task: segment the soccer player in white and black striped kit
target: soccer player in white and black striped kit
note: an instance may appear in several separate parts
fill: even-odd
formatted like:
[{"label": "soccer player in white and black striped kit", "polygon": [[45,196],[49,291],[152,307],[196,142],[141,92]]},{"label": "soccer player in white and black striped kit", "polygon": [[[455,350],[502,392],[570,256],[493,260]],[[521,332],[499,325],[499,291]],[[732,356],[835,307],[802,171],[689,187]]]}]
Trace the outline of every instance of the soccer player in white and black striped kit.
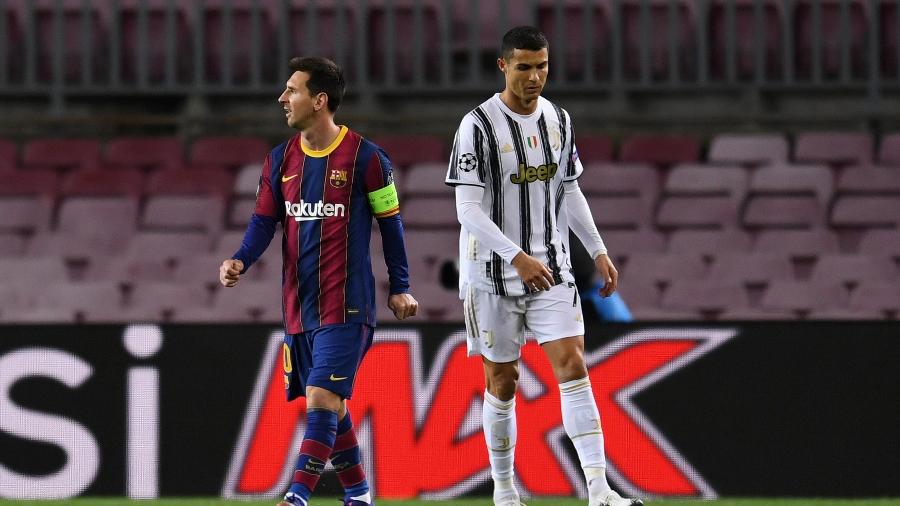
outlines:
[{"label": "soccer player in white and black striped kit", "polygon": [[600,417],[584,361],[584,324],[568,252],[568,231],[570,227],[594,259],[598,272],[606,280],[600,294],[607,297],[616,290],[617,273],[594,223],[589,207],[576,182],[583,170],[575,147],[572,120],[567,112],[540,96],[548,74],[548,44],[545,36],[535,27],[517,27],[504,34],[498,66],[505,76],[506,87],[464,117],[455,137],[446,183],[455,187],[457,214],[462,226],[460,240],[460,295],[464,300],[469,355],[482,355],[486,381],[483,409],[483,424],[494,484],[494,503],[498,506],[519,506],[521,500],[513,482],[513,465],[516,440],[515,398],[518,376],[518,361],[526,327],[533,332],[551,362],[560,390],[563,425],[576,450],[588,484],[589,506],[622,506],[643,504],[641,500],[621,498],[608,484]]}]

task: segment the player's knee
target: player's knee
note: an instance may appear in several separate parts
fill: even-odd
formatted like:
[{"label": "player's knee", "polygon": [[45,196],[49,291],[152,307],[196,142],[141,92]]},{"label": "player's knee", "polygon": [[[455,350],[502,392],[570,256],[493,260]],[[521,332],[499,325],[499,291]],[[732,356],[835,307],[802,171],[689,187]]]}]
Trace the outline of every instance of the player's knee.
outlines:
[{"label": "player's knee", "polygon": [[516,392],[519,375],[517,368],[504,368],[503,370],[497,371],[490,375],[490,380],[488,384],[488,391],[497,398],[504,401],[512,399]]},{"label": "player's knee", "polygon": [[587,371],[583,357],[579,354],[573,354],[565,356],[558,360],[554,367],[558,382],[561,383],[582,378],[587,376]]},{"label": "player's knee", "polygon": [[321,388],[311,386],[307,388],[306,395],[307,409],[315,409],[326,410],[338,413],[340,412],[342,402],[340,396],[328,390]]}]

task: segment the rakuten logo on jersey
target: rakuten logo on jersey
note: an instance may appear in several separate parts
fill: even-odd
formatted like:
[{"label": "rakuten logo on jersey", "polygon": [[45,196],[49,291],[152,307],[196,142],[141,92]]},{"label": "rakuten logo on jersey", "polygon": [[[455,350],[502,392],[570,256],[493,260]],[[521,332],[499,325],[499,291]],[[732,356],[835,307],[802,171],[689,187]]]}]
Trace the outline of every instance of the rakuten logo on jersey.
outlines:
[{"label": "rakuten logo on jersey", "polygon": [[298,222],[303,221],[318,220],[331,217],[341,217],[345,216],[345,208],[344,204],[338,204],[326,203],[322,201],[312,202],[307,202],[301,199],[299,203],[293,203],[289,201],[285,201],[286,215],[292,217]]}]

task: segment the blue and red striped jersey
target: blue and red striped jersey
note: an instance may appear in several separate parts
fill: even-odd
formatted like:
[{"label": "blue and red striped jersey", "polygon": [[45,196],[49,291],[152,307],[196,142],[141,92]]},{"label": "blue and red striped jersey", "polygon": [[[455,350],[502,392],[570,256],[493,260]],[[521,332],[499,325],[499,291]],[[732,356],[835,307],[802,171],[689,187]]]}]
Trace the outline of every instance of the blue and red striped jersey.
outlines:
[{"label": "blue and red striped jersey", "polygon": [[369,249],[373,217],[378,218],[383,235],[387,226],[392,232],[383,236],[392,293],[408,292],[408,271],[399,212],[399,203],[394,192],[392,168],[387,155],[375,144],[342,125],[340,133],[333,143],[325,149],[316,151],[302,145],[300,133],[269,153],[263,166],[254,214],[242,247],[233,257],[244,261],[246,269],[265,248],[253,244],[251,229],[261,221],[272,223],[269,241],[276,221],[283,224],[283,308],[285,331],[290,334],[309,331],[324,325],[356,322],[375,325],[375,285]]}]

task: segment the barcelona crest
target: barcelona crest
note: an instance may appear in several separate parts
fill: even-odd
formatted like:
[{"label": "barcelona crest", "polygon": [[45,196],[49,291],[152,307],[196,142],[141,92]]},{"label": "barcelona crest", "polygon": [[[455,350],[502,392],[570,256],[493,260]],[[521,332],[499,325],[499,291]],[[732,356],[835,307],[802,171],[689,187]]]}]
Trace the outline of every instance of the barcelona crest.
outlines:
[{"label": "barcelona crest", "polygon": [[347,171],[345,170],[332,169],[329,178],[329,182],[332,186],[336,188],[340,188],[344,187],[347,183]]}]

